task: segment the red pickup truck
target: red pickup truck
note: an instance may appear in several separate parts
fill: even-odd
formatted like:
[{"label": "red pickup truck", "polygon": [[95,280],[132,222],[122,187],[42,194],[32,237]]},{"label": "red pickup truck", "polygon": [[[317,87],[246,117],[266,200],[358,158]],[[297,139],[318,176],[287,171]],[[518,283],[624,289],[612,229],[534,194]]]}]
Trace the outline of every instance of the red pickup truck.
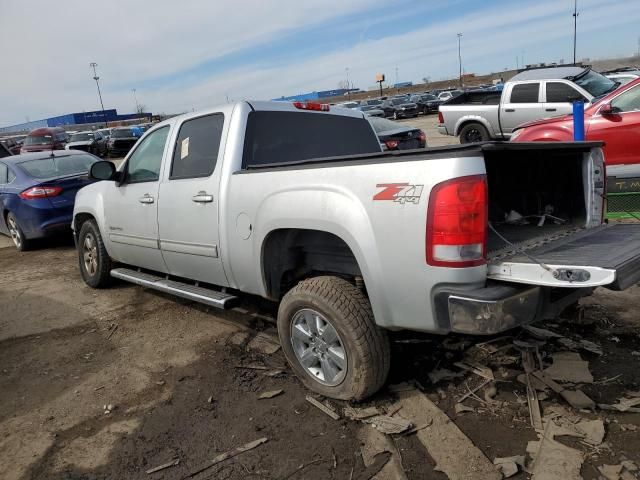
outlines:
[{"label": "red pickup truck", "polygon": [[[607,167],[614,165],[631,164],[640,164],[640,78],[622,86],[594,103],[585,110],[585,140],[592,141],[596,140],[605,142],[604,150]],[[571,114],[559,117],[543,119],[523,124],[516,128],[510,140],[517,142],[546,141],[573,141],[573,119]],[[609,174],[616,170],[609,169]]]}]

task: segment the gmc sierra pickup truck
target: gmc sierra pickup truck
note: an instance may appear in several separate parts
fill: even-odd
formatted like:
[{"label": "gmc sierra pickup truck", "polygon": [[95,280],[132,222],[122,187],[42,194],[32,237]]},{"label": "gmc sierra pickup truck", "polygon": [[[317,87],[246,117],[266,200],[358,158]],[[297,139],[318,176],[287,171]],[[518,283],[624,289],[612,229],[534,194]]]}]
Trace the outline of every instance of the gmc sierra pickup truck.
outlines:
[{"label": "gmc sierra pickup truck", "polygon": [[78,191],[73,221],[81,274],[88,286],[102,289],[115,278],[221,308],[231,308],[243,292],[279,302],[277,324],[283,351],[296,374],[311,389],[329,397],[357,400],[370,396],[386,382],[390,359],[387,331],[404,329],[436,333],[491,334],[550,317],[599,286],[621,290],[640,280],[640,225],[603,225],[604,161],[600,143],[495,143],[423,149],[396,154],[381,152],[376,135],[362,112],[313,103],[241,102],[206,111],[178,116],[152,127],[138,142],[117,170],[111,162],[97,162],[89,174],[99,181]]},{"label": "gmc sierra pickup truck", "polygon": [[493,139],[508,139],[516,127],[525,122],[572,113],[572,102],[579,100],[589,104],[594,100],[614,90],[619,84],[588,68],[572,66],[568,67],[542,68],[526,70],[512,77],[504,86],[503,91],[471,91],[455,97],[439,107],[439,133],[446,135],[459,136],[461,144],[486,141]]}]

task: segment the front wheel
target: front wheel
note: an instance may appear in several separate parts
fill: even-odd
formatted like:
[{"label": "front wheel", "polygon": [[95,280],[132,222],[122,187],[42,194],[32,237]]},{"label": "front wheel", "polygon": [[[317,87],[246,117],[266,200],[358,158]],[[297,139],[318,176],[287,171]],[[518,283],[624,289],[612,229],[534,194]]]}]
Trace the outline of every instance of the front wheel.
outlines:
[{"label": "front wheel", "polygon": [[307,388],[328,397],[346,400],[362,400],[379,390],[386,380],[390,362],[389,342],[385,331],[376,326],[369,301],[359,289],[345,280],[329,276],[321,276],[302,281],[284,296],[278,311],[278,330],[284,354],[297,375]]},{"label": "front wheel", "polygon": [[110,270],[113,265],[104,245],[98,226],[94,220],[88,220],[82,224],[78,238],[78,250],[79,264],[81,275],[86,284],[94,288],[103,288],[107,286],[111,283]]},{"label": "front wheel", "polygon": [[469,143],[475,143],[482,142],[490,140],[489,134],[486,128],[482,124],[478,123],[469,123],[462,128],[460,132],[460,143],[464,144]]}]

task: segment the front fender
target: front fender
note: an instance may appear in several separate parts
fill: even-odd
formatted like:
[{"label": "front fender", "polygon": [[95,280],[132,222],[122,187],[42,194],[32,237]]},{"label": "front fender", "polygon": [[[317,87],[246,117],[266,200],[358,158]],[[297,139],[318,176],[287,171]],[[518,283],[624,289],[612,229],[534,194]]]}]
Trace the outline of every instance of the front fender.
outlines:
[{"label": "front fender", "polygon": [[104,211],[104,196],[101,185],[106,182],[98,182],[84,187],[77,192],[75,199],[72,224],[71,226],[74,231],[74,236],[79,235],[79,228],[76,232],[76,219],[82,215],[91,215],[96,221],[106,248],[108,253],[111,249],[111,243],[107,234]]}]

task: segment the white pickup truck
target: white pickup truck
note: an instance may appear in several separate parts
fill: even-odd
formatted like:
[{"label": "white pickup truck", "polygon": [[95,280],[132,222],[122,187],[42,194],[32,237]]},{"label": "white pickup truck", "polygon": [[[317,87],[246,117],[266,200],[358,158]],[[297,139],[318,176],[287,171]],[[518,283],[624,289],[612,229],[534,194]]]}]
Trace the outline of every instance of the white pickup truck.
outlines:
[{"label": "white pickup truck", "polygon": [[439,133],[446,135],[459,136],[461,144],[486,141],[493,139],[508,139],[516,127],[524,123],[544,118],[564,115],[572,113],[574,101],[583,101],[587,104],[615,89],[619,84],[588,68],[575,66],[568,67],[538,68],[524,71],[511,78],[504,86],[503,91],[470,91],[453,98],[439,107]]},{"label": "white pickup truck", "polygon": [[220,308],[230,308],[244,292],[279,302],[278,328],[283,350],[294,371],[309,388],[329,397],[360,400],[372,394],[386,382],[390,359],[387,331],[404,329],[436,333],[492,334],[552,316],[599,286],[623,290],[640,279],[640,225],[603,225],[604,161],[600,143],[519,144],[501,143],[424,149],[396,154],[380,152],[377,137],[362,112],[316,104],[269,102],[241,102],[202,112],[183,115],[156,125],[139,140],[117,171],[111,162],[97,162],[90,171],[93,178],[101,180],[78,191],[73,219],[81,276],[93,288],[105,288],[113,277]]}]

